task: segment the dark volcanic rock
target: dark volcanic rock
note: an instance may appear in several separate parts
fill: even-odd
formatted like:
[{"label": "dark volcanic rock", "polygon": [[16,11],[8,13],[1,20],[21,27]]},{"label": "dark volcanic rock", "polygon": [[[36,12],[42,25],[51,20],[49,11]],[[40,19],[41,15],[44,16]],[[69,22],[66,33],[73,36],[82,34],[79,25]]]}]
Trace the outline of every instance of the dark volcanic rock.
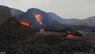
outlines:
[{"label": "dark volcanic rock", "polygon": [[62,33],[48,32],[43,32],[45,33],[40,33],[30,34],[32,35],[25,37],[27,38],[22,39],[22,40],[17,38],[17,39],[18,40],[13,40],[14,43],[16,41],[16,43],[12,44],[12,46],[10,50],[9,51],[10,54],[54,54],[61,53],[61,54],[65,52],[69,53],[69,52],[73,53],[71,52],[90,52],[90,49],[93,53],[93,47],[89,44],[85,41],[87,40],[80,38],[82,39],[75,39],[69,40],[71,39],[64,38]]}]

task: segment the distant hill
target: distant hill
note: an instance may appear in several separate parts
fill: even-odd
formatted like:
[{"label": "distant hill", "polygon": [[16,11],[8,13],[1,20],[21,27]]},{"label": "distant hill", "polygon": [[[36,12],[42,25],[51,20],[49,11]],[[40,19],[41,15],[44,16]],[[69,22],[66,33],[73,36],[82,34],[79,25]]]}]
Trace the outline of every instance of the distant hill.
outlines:
[{"label": "distant hill", "polygon": [[79,25],[81,23],[83,22],[79,22],[82,20],[76,19],[65,19],[61,17],[54,13],[50,12],[47,14],[50,16],[54,19],[60,23],[70,25]]},{"label": "distant hill", "polygon": [[93,26],[95,26],[95,16],[90,16],[92,17],[88,17],[87,19],[84,19],[85,23],[84,25]]},{"label": "distant hill", "polygon": [[62,18],[56,14],[51,12],[50,12],[47,14],[57,21],[63,24],[72,25],[85,26],[95,26],[95,16],[89,17],[86,19],[66,19]]}]

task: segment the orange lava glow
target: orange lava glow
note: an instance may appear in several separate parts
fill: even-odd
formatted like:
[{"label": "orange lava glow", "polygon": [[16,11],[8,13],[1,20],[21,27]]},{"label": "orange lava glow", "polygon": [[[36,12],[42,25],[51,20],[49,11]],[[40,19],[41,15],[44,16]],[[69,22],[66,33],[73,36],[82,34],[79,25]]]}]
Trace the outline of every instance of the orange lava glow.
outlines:
[{"label": "orange lava glow", "polygon": [[42,25],[43,24],[41,20],[41,15],[39,14],[33,14],[35,17],[36,21]]},{"label": "orange lava glow", "polygon": [[[43,23],[41,19],[41,15],[38,13],[34,14],[33,14],[37,22],[38,22],[42,27]],[[41,28],[39,32],[44,32],[44,29]]]},{"label": "orange lava glow", "polygon": [[31,25],[27,22],[19,22],[23,25],[25,26],[29,26]]}]

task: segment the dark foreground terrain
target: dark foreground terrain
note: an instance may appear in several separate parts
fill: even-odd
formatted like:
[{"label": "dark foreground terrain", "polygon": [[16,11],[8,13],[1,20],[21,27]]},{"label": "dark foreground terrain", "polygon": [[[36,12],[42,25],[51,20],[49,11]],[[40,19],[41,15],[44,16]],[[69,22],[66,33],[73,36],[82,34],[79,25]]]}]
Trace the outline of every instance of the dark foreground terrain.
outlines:
[{"label": "dark foreground terrain", "polygon": [[41,32],[35,33],[31,33],[19,31],[18,34],[20,35],[17,35],[17,33],[13,36],[9,37],[11,36],[4,37],[4,36],[0,38],[0,51],[4,53],[5,52],[7,54],[70,54],[74,53],[77,54],[78,52],[82,53],[80,52],[85,53],[94,53],[95,51],[95,37],[89,37],[83,38],[85,37],[81,38],[73,39],[68,39],[64,37],[62,33],[54,32],[47,32],[39,33]]}]

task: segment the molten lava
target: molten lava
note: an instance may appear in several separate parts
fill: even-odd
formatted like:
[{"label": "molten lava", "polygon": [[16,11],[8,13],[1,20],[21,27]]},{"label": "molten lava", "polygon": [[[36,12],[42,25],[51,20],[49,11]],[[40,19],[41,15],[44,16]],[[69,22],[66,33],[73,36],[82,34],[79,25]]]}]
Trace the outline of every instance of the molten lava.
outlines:
[{"label": "molten lava", "polygon": [[41,20],[41,15],[39,14],[33,14],[35,17],[36,21],[42,25],[43,24]]},{"label": "molten lava", "polygon": [[81,38],[73,35],[67,35],[67,38],[70,39],[76,39]]},{"label": "molten lava", "polygon": [[22,25],[26,26],[30,26],[31,25],[27,22],[23,21],[19,23],[23,24]]},{"label": "molten lava", "polygon": [[[41,15],[38,13],[34,14],[33,14],[36,20],[41,26],[42,27],[43,25],[43,23],[41,19]],[[40,30],[40,32],[44,32],[44,29],[42,28]]]}]

